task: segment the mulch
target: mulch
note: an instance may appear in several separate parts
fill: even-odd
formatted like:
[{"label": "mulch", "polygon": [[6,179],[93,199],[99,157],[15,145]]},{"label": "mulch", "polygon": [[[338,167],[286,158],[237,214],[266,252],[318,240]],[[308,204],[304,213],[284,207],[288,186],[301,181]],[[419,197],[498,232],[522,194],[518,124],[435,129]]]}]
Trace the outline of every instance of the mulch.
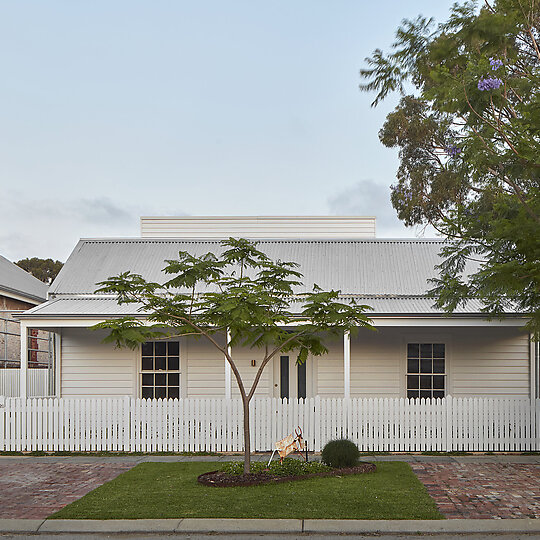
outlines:
[{"label": "mulch", "polygon": [[354,467],[335,469],[328,471],[303,475],[289,476],[274,476],[265,472],[234,475],[221,471],[213,471],[202,474],[198,476],[198,482],[206,486],[219,487],[228,487],[251,486],[263,484],[287,482],[301,480],[318,477],[340,476],[376,472],[376,465],[372,463],[363,463]]}]

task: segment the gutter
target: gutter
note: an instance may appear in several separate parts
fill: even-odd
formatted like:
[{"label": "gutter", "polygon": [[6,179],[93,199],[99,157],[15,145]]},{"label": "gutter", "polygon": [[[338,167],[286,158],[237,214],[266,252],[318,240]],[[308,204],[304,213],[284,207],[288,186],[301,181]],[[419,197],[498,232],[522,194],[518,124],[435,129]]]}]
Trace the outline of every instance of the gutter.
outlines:
[{"label": "gutter", "polygon": [[48,298],[38,296],[16,289],[2,285],[0,288],[0,293],[4,292],[18,295],[27,299],[31,302],[35,302],[38,304],[44,303]]}]

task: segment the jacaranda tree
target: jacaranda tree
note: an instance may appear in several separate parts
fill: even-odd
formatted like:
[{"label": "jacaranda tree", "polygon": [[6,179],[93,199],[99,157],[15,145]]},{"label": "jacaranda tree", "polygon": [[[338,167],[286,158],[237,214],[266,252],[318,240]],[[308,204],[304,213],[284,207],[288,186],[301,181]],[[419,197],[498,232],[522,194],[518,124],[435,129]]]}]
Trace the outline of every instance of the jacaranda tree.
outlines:
[{"label": "jacaranda tree", "polygon": [[[339,291],[324,291],[315,286],[311,292],[302,292],[301,275],[295,262],[274,261],[258,249],[256,243],[243,239],[222,240],[220,252],[196,256],[184,251],[179,252],[178,258],[165,261],[164,273],[166,278],[163,283],[149,282],[140,275],[126,272],[101,282],[97,292],[115,295],[119,304],[137,304],[137,309],[144,317],[127,317],[107,320],[93,327],[110,331],[105,341],[114,343],[119,347],[136,348],[147,340],[180,338],[189,336],[206,340],[227,360],[235,377],[243,404],[244,426],[244,472],[250,471],[250,427],[249,406],[265,367],[277,354],[296,351],[299,365],[307,361],[309,355],[319,356],[328,352],[323,340],[330,336],[353,330],[359,327],[372,328],[369,318],[364,314],[368,306],[339,302]],[[259,367],[251,387],[246,388],[235,360],[234,352],[238,346],[260,351]],[[227,333],[231,336],[228,342],[225,337]]]},{"label": "jacaranda tree", "polygon": [[[440,307],[450,312],[469,298],[482,299],[487,315],[500,316],[510,307],[530,316],[529,328],[539,336],[540,326],[540,14],[539,0],[497,0],[493,2],[454,4],[447,21],[435,27],[433,21],[423,17],[404,21],[398,30],[392,52],[386,56],[380,49],[373,53],[360,75],[367,81],[360,88],[375,93],[374,106],[393,91],[409,92],[388,117],[378,136],[385,146],[399,149],[400,164],[391,198],[400,219],[407,225],[431,225],[449,240],[443,250],[444,261],[432,291]],[[464,270],[469,259],[479,264],[469,277]]]}]

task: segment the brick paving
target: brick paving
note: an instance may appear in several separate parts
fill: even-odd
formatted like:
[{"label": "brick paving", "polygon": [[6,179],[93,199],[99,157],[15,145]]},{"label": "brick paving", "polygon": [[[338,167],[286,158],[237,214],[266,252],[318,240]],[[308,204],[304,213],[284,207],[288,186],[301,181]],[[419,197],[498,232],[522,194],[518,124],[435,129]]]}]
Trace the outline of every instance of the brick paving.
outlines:
[{"label": "brick paving", "polygon": [[113,479],[134,466],[136,462],[110,463],[27,463],[20,461],[16,463],[0,463],[0,518],[17,518],[40,519],[45,518],[65,506],[80,498],[92,490]]},{"label": "brick paving", "polygon": [[446,518],[487,519],[530,518],[540,518],[540,465],[511,463],[411,463],[412,469],[425,486],[441,512]]}]

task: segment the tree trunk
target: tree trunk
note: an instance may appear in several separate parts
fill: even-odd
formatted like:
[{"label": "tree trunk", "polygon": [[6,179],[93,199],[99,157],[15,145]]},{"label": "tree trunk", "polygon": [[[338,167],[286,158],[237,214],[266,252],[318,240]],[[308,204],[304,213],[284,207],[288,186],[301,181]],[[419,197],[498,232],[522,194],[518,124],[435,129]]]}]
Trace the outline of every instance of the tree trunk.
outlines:
[{"label": "tree trunk", "polygon": [[242,396],[243,404],[244,426],[244,474],[248,474],[250,471],[250,428],[249,405],[249,401],[247,396]]}]

